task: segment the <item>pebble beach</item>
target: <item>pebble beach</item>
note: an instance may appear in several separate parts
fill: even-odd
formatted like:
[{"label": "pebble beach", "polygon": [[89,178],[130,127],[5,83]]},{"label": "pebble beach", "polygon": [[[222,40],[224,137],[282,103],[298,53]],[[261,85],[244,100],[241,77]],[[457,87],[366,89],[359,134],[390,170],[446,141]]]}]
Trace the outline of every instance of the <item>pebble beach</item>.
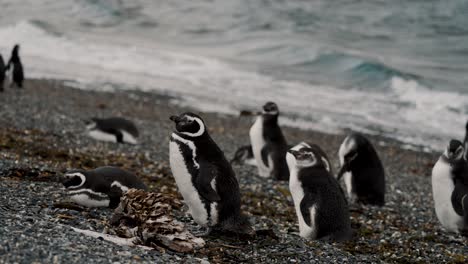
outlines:
[{"label": "pebble beach", "polygon": [[[457,234],[447,232],[440,225],[435,215],[431,185],[431,171],[440,154],[406,149],[401,142],[378,136],[369,136],[383,162],[386,174],[386,206],[379,207],[350,204],[351,222],[357,236],[349,242],[333,243],[305,240],[299,237],[296,217],[288,183],[258,177],[256,168],[248,165],[233,165],[239,179],[243,209],[258,232],[257,237],[247,238],[212,234],[204,238],[206,246],[191,253],[179,253],[168,250],[149,249],[130,245],[120,245],[76,232],[73,228],[104,232],[113,213],[111,209],[90,209],[71,205],[58,179],[66,170],[79,168],[89,169],[107,165],[117,166],[133,172],[149,186],[150,191],[170,194],[180,198],[168,164],[168,144],[173,125],[168,116],[192,110],[203,117],[211,135],[230,160],[239,146],[249,144],[248,131],[252,123],[250,118],[203,112],[175,104],[179,99],[162,94],[134,91],[89,91],[66,86],[62,80],[27,80],[24,89],[7,88],[0,95],[0,263],[263,263],[468,263],[468,240]],[[108,117],[113,116],[125,117],[135,122],[140,131],[139,144],[133,145],[99,142],[87,137],[83,120],[93,117]],[[283,132],[290,145],[304,140],[320,145],[332,160],[334,172],[338,171],[338,148],[346,134],[326,134],[322,132],[283,127]],[[192,230],[198,227],[181,206],[174,209],[176,218]]]}]

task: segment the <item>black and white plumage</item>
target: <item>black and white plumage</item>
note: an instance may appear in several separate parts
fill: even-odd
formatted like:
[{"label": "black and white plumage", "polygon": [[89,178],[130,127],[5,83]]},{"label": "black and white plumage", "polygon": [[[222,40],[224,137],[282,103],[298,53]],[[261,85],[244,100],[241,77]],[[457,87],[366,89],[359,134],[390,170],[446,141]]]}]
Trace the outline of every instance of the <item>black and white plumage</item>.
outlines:
[{"label": "black and white plumage", "polygon": [[19,48],[20,48],[18,44],[16,44],[13,49],[12,52],[11,56],[6,67],[7,71],[11,67],[13,68],[12,73],[12,84],[15,84],[18,88],[22,88],[23,86],[24,77],[23,66],[21,62],[21,60],[19,56]]},{"label": "black and white plumage", "polygon": [[385,175],[383,166],[379,157],[371,142],[365,137],[358,133],[352,133],[345,138],[339,149],[339,156],[341,168],[337,176],[338,181],[343,175],[348,195],[351,199],[361,203],[382,206],[385,204]]},{"label": "black and white plumage", "polygon": [[349,239],[352,235],[350,224],[350,218],[347,201],[341,188],[338,182],[329,172],[326,167],[326,163],[322,159],[324,152],[317,146],[311,148],[301,143],[290,149],[286,156],[288,166],[290,171],[289,186],[293,199],[299,224],[300,236],[309,239],[322,239],[335,241],[339,241]]},{"label": "black and white plumage", "polygon": [[279,109],[275,103],[271,102],[267,102],[263,107],[262,113],[258,116],[249,133],[253,154],[255,158],[259,174],[262,177],[272,177],[278,180],[288,180],[289,174],[288,167],[286,163],[285,157],[288,147],[286,140],[278,124]]},{"label": "black and white plumage", "polygon": [[117,117],[113,117],[109,118],[92,118],[88,121],[86,121],[87,130],[87,134],[91,137],[97,140],[112,142],[121,143],[137,144],[137,140],[139,135],[139,132],[136,126],[133,122],[123,118]]},{"label": "black and white plumage", "polygon": [[314,152],[317,158],[319,158],[323,163],[327,171],[332,175],[333,175],[333,171],[330,160],[328,157],[328,155],[316,144],[310,143],[303,141],[298,144],[299,145],[293,146],[289,146],[290,149],[294,147],[298,147],[311,148]]},{"label": "black and white plumage", "polygon": [[435,209],[437,217],[444,228],[452,232],[459,232],[465,236],[468,236],[468,163],[463,157],[465,151],[462,142],[455,140],[451,140],[447,148],[437,161],[432,171],[432,186]]},{"label": "black and white plumage", "polygon": [[4,85],[6,66],[2,56],[1,57],[1,53],[0,56],[0,92],[3,92],[4,88]]},{"label": "black and white plumage", "polygon": [[245,164],[249,165],[256,166],[256,161],[253,155],[252,145],[244,145],[246,146],[242,146],[235,151],[234,158],[229,162],[232,164]]},{"label": "black and white plumage", "polygon": [[171,120],[175,123],[176,128],[170,139],[170,166],[180,192],[184,199],[194,220],[202,227],[219,227],[224,230],[240,233],[249,233],[251,228],[247,218],[241,214],[239,186],[234,171],[221,150],[209,135],[205,124],[201,117],[192,113],[184,113],[179,116],[171,116]]},{"label": "black and white plumage", "polygon": [[113,208],[117,207],[120,201],[120,198],[124,192],[131,188],[146,190],[147,188],[145,184],[132,173],[115,167],[105,166],[90,170],[74,170],[66,172],[62,183],[65,187],[72,201],[76,202],[78,204],[89,207],[108,207]]},{"label": "black and white plumage", "polygon": [[464,156],[465,160],[468,160],[468,152],[467,154],[468,150],[468,121],[465,126],[465,135],[463,143],[465,151]]}]

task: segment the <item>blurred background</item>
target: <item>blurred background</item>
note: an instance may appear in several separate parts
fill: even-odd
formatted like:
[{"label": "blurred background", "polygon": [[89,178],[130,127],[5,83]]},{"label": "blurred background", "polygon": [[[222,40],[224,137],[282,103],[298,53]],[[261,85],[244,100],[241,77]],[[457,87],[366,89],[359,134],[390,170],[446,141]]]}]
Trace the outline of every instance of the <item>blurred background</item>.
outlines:
[{"label": "blurred background", "polygon": [[1,0],[2,15],[0,19],[0,52],[6,60],[15,42],[20,44],[26,78],[48,78],[66,80],[69,85],[85,89],[111,90],[116,89],[137,89],[172,95],[177,103],[191,106],[202,110],[236,114],[242,109],[257,109],[268,100],[276,101],[283,113],[282,124],[334,133],[349,129],[391,137],[415,145],[441,149],[450,138],[463,139],[468,110],[468,1],[456,0],[450,1],[420,0],[405,1],[267,0],[154,1],[146,0]]}]

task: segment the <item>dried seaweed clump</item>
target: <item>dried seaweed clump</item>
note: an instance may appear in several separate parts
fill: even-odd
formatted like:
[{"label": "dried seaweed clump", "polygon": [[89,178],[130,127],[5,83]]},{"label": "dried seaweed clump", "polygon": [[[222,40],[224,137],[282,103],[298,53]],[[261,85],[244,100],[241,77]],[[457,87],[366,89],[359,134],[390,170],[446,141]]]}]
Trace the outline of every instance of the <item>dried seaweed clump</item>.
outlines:
[{"label": "dried seaweed clump", "polygon": [[205,244],[204,240],[193,235],[185,228],[184,224],[174,219],[172,212],[172,204],[180,204],[180,201],[176,200],[172,196],[156,193],[146,192],[142,190],[130,189],[123,196],[110,221],[114,231],[119,236],[127,238],[136,238],[134,243],[156,248],[162,251],[168,249],[179,252],[190,252],[196,249],[203,247]]}]

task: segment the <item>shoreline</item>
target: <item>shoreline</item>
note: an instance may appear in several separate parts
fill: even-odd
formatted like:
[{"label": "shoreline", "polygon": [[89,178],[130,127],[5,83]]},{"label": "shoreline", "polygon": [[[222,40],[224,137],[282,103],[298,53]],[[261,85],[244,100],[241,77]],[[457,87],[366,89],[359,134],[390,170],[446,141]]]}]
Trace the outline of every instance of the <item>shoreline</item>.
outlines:
[{"label": "shoreline", "polygon": [[[1,209],[0,232],[7,235],[0,241],[0,261],[13,262],[27,258],[32,261],[47,261],[37,253],[27,256],[27,245],[34,245],[38,251],[54,252],[61,262],[70,261],[70,255],[78,257],[72,261],[78,263],[107,261],[106,252],[130,252],[111,255],[116,261],[131,262],[138,258],[138,263],[193,261],[197,258],[213,262],[308,261],[312,262],[337,261],[401,262],[407,260],[415,262],[468,260],[468,250],[461,237],[443,231],[435,216],[430,179],[431,169],[440,154],[405,150],[398,141],[376,136],[369,136],[382,160],[387,176],[387,204],[382,208],[351,206],[351,221],[359,236],[355,241],[339,244],[329,244],[317,241],[305,241],[297,236],[298,228],[287,183],[262,179],[256,176],[256,168],[237,165],[233,167],[240,180],[243,209],[254,223],[255,228],[272,230],[278,238],[269,237],[246,244],[231,238],[207,237],[207,247],[194,253],[185,255],[169,252],[162,254],[155,251],[148,252],[134,248],[119,247],[97,239],[82,237],[55,226],[57,222],[66,226],[101,231],[111,211],[97,209],[85,210],[86,214],[68,209],[53,208],[56,201],[66,198],[55,177],[66,169],[114,165],[133,171],[149,185],[151,190],[178,195],[168,164],[168,144],[172,126],[168,116],[187,111],[199,111],[172,104],[171,97],[150,92],[132,91],[98,92],[67,87],[59,80],[28,80],[25,89],[19,90],[6,87],[5,92],[0,94],[0,168],[0,204],[17,205],[21,210]],[[121,116],[134,120],[141,133],[139,142],[136,146],[97,142],[85,136],[83,120],[94,116],[104,117]],[[229,160],[238,147],[249,143],[248,133],[251,123],[250,118],[241,118],[223,114],[201,112],[213,138]],[[294,144],[303,140],[318,143],[330,157],[335,173],[338,167],[338,148],[345,136],[288,127],[284,127],[283,132],[289,143]],[[40,238],[30,234],[16,248],[13,243],[15,234],[22,234],[29,229],[40,232],[37,227],[50,230],[55,242],[37,244]],[[84,249],[73,250],[59,246],[61,232],[71,243],[92,245],[93,251],[89,252]],[[190,218],[179,212],[178,217],[191,228],[197,227]],[[26,229],[21,224],[24,217],[32,218]],[[59,217],[66,214],[70,219]]]}]

